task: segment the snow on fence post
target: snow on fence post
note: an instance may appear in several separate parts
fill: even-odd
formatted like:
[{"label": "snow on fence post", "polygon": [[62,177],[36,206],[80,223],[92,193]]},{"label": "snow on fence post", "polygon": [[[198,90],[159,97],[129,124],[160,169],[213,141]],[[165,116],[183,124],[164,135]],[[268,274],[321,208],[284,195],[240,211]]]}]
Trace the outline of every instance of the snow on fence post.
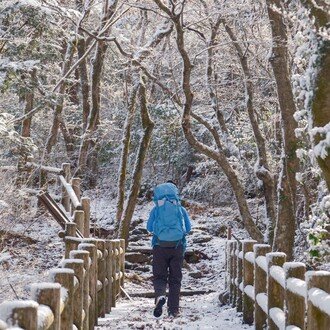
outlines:
[{"label": "snow on fence post", "polygon": [[78,250],[74,250],[70,252],[70,258],[83,260],[84,270],[83,294],[83,324],[82,328],[84,329],[88,329],[89,327],[89,264],[90,266],[89,257],[89,253],[88,251]]},{"label": "snow on fence post", "polygon": [[121,247],[120,254],[120,269],[121,275],[120,282],[120,286],[124,288],[124,284],[125,270],[125,241],[124,239],[120,239],[120,249]]},{"label": "snow on fence post", "polygon": [[[91,300],[89,307],[89,329],[93,329],[97,316],[96,312],[97,300],[96,293],[97,293],[96,289],[97,281],[97,248],[95,244],[95,240],[91,239],[88,239],[79,244],[78,250],[87,251],[89,252],[90,261],[89,276],[89,295]],[[86,244],[86,241],[91,242]]]},{"label": "snow on fence post", "polygon": [[106,276],[107,280],[106,293],[105,313],[110,313],[111,311],[112,299],[111,295],[112,289],[112,248],[111,241],[106,239],[105,243],[105,247],[107,251],[106,262]]},{"label": "snow on fence post", "polygon": [[64,289],[61,290],[61,305],[63,304],[61,315],[60,319],[61,329],[72,329],[73,321],[73,306],[74,300],[73,302],[74,288],[74,272],[72,269],[64,268],[57,268],[49,271],[49,276],[51,281],[55,282],[60,284]]},{"label": "snow on fence post", "polygon": [[12,327],[31,330],[38,330],[37,314],[38,308],[38,303],[32,300],[15,300],[13,301],[7,301],[0,304],[0,318],[8,324],[9,328]]},{"label": "snow on fence post", "polygon": [[242,312],[242,292],[240,286],[242,282],[242,270],[243,265],[242,254],[242,243],[239,241],[237,244],[237,253],[238,251],[237,258],[237,302],[236,307],[238,312]]},{"label": "snow on fence post", "polygon": [[79,244],[81,243],[82,239],[75,237],[67,236],[64,238],[65,244],[65,258],[68,259],[71,251],[77,249]]},{"label": "snow on fence post", "polygon": [[[285,274],[286,284],[285,294],[286,312],[286,326],[293,325],[305,330],[305,318],[306,304],[305,300],[306,292],[306,284],[304,281],[305,277],[306,267],[304,263],[298,262],[286,262],[283,266]],[[299,293],[292,290],[292,285],[295,285],[295,291],[297,290],[301,291]]]},{"label": "snow on fence post", "polygon": [[42,324],[44,328],[51,330],[61,330],[60,317],[60,307],[61,289],[61,285],[58,283],[35,283],[31,285],[31,298],[39,303],[37,304],[48,306],[52,312],[46,313],[42,313],[42,319],[38,311],[38,325]]},{"label": "snow on fence post", "polygon": [[74,293],[73,298],[74,302],[73,307],[73,322],[78,329],[82,329],[82,321],[83,299],[83,293],[84,273],[84,269],[83,260],[75,259],[65,259],[60,262],[60,267],[66,268],[73,269],[76,277],[78,281],[75,281],[74,286]]},{"label": "snow on fence post", "polygon": [[80,233],[84,234],[84,221],[85,215],[83,210],[76,210],[74,212],[73,219],[74,223],[77,225],[77,229],[81,232]]},{"label": "snow on fence post", "polygon": [[312,271],[306,273],[307,291],[307,330],[325,330],[329,329],[330,321],[330,272],[324,271]]},{"label": "snow on fence post", "polygon": [[80,178],[74,177],[76,178],[72,178],[70,183],[77,198],[80,203],[81,199],[81,178]]},{"label": "snow on fence post", "polygon": [[254,263],[250,263],[252,262],[246,258],[246,254],[253,251],[253,246],[258,242],[254,240],[242,240],[243,266],[243,279],[242,283],[243,283],[242,291],[243,297],[242,301],[243,319],[243,323],[253,324],[254,302],[252,297],[250,297],[248,293],[252,293],[250,289],[253,289],[254,279]]},{"label": "snow on fence post", "polygon": [[254,244],[253,248],[255,260],[254,261],[254,293],[255,297],[254,320],[256,329],[262,329],[266,326],[267,316],[267,301],[266,297],[267,287],[267,273],[266,254],[271,252],[271,246],[267,244]]},{"label": "snow on fence post", "polygon": [[105,277],[106,272],[105,263],[106,262],[105,255],[105,240],[100,239],[96,239],[96,243],[98,250],[98,265],[97,267],[98,271],[97,275],[98,287],[98,291],[97,295],[98,297],[98,301],[97,312],[98,316],[104,317],[105,315],[105,293],[106,295],[105,286]]},{"label": "snow on fence post", "polygon": [[[284,270],[281,268],[286,260],[286,254],[281,252],[272,252],[266,254],[267,266],[267,272],[268,282],[267,286],[268,306],[268,330],[276,330],[285,326],[285,319],[283,310],[284,306],[284,301],[285,293],[284,295],[285,285]],[[283,279],[282,276],[282,271],[283,273]],[[281,327],[278,325],[281,324]]]},{"label": "snow on fence post", "polygon": [[232,284],[232,292],[233,294],[231,302],[232,302],[232,307],[234,307],[236,306],[237,290],[237,285],[236,287],[237,279],[237,260],[236,253],[237,245],[237,241],[234,241],[232,244],[231,254],[231,258],[232,276],[231,282]]},{"label": "snow on fence post", "polygon": [[111,240],[112,254],[112,284],[111,282],[112,289],[111,293],[112,299],[112,307],[116,307],[116,268],[116,244],[115,240]]},{"label": "snow on fence post", "polygon": [[[62,195],[61,202],[64,208],[67,212],[70,212],[70,198],[65,186],[62,185]],[[70,163],[63,163],[62,166],[62,170],[64,174],[65,175],[63,175],[67,183],[70,179]]]},{"label": "snow on fence post", "polygon": [[9,328],[9,327],[4,321],[0,320],[0,330],[5,330]]},{"label": "snow on fence post", "polygon": [[90,234],[90,198],[88,197],[82,197],[81,200],[82,208],[84,212],[84,229],[82,233],[85,238],[88,238]]}]

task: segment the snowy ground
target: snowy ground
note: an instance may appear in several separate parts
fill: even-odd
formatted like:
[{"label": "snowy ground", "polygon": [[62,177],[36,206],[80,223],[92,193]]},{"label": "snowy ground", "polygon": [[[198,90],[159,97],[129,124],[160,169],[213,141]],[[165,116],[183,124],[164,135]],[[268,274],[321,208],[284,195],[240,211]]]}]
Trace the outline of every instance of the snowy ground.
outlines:
[{"label": "snowy ground", "polygon": [[201,296],[183,297],[181,300],[181,313],[179,317],[174,319],[169,318],[166,313],[158,319],[152,316],[153,304],[153,299],[139,298],[134,298],[133,302],[126,300],[119,300],[115,309],[103,319],[99,319],[99,326],[95,328],[99,330],[110,329],[116,329],[120,330],[133,329],[185,329],[189,330],[200,329],[205,330],[210,329],[227,330],[252,329],[252,327],[246,325],[242,325],[242,320],[234,308],[222,307],[218,306],[218,298],[216,293]]},{"label": "snowy ground", "polygon": [[[181,314],[179,318],[172,320],[167,317],[166,306],[164,310],[164,315],[159,319],[155,319],[152,314],[154,299],[132,297],[133,301],[122,298],[117,302],[117,306],[106,319],[101,319],[97,329],[234,329],[250,329],[250,327],[241,324],[241,318],[232,307],[220,307],[218,300],[218,293],[224,289],[224,259],[225,233],[223,229],[230,223],[236,228],[235,233],[241,237],[245,237],[245,232],[238,228],[240,224],[232,220],[237,217],[237,210],[233,207],[225,207],[213,209],[200,204],[192,204],[188,209],[192,219],[193,230],[188,239],[188,249],[202,252],[202,258],[184,264],[182,290],[212,290],[212,293],[181,298]],[[48,214],[38,217],[34,216],[19,221],[9,218],[1,222],[0,230],[8,231],[15,236],[7,237],[0,253],[0,301],[18,298],[25,299],[30,296],[29,288],[32,283],[48,280],[48,269],[57,266],[63,254],[63,242],[58,238],[57,233],[60,229],[58,225]],[[127,262],[125,289],[129,294],[141,292],[152,291],[151,255],[145,262]],[[150,248],[150,237],[144,230],[152,203],[137,205],[132,224],[132,230],[130,246],[131,250],[141,247]],[[101,191],[97,198],[92,200],[92,217],[100,228],[111,229],[111,219],[114,213],[114,203],[109,202],[109,196]]]},{"label": "snowy ground", "polygon": [[[251,329],[253,328],[242,324],[242,319],[235,309],[227,306],[220,307],[218,297],[219,293],[224,289],[225,241],[224,237],[218,237],[222,226],[227,224],[235,211],[229,208],[224,208],[210,211],[205,207],[190,207],[189,212],[192,218],[193,231],[188,238],[188,249],[202,252],[206,258],[202,258],[197,262],[185,264],[183,270],[182,290],[207,290],[216,291],[209,294],[181,297],[180,304],[180,317],[171,320],[167,315],[167,309],[165,304],[163,315],[157,320],[153,315],[154,299],[134,297],[130,300],[122,298],[117,302],[117,307],[112,309],[111,313],[104,318],[99,320],[99,325],[96,329],[102,330],[107,329],[203,329],[238,329]],[[126,291],[130,294],[139,292],[152,291],[152,277],[150,261],[141,266],[131,265],[133,269],[127,269],[127,280],[125,286]],[[142,231],[145,226],[147,217],[152,205],[152,204],[138,206],[133,221],[136,232]],[[131,249],[150,246],[150,236],[146,235],[138,235],[138,240],[134,239],[134,234],[130,245]],[[245,233],[237,228],[235,233],[244,238]]]}]

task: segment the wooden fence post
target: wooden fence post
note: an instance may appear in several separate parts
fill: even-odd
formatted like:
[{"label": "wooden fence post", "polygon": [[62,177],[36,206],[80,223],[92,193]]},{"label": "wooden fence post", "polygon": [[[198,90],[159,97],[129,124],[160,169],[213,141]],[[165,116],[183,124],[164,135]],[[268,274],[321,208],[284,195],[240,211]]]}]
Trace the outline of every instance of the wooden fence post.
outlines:
[{"label": "wooden fence post", "polygon": [[266,244],[254,244],[253,249],[255,258],[254,267],[254,288],[255,300],[254,317],[255,327],[257,330],[262,329],[266,326],[267,316],[267,305],[265,312],[261,306],[259,305],[266,301],[265,300],[267,289],[267,268],[266,257],[265,257],[267,253],[271,252],[271,246]]},{"label": "wooden fence post", "polygon": [[31,298],[36,301],[40,304],[48,306],[51,310],[53,314],[54,319],[52,325],[47,329],[52,330],[61,330],[60,317],[60,303],[61,293],[60,295],[61,285],[58,283],[36,283],[31,285]]},{"label": "wooden fence post", "polygon": [[117,289],[115,291],[116,295],[116,299],[120,292],[120,239],[116,239],[115,242],[115,246],[116,252],[115,250],[115,255],[116,271],[116,284],[115,288]]},{"label": "wooden fence post", "polygon": [[[278,266],[282,267],[286,260],[286,254],[281,252],[274,252],[270,253],[267,253],[266,257],[267,259],[267,272],[268,282],[267,286],[268,306],[268,330],[277,330],[278,328],[270,315],[270,310],[273,308],[278,308],[283,310],[284,304],[284,299],[285,295],[284,293],[284,289],[277,279],[273,278],[271,274],[271,266]],[[285,281],[285,278],[282,279]]]},{"label": "wooden fence post", "polygon": [[233,287],[232,280],[233,276],[232,271],[232,259],[231,257],[233,246],[234,241],[231,240],[226,242],[226,253],[227,277],[227,287],[229,294],[229,299],[230,303],[232,303],[233,291]]},{"label": "wooden fence post", "polygon": [[120,246],[121,250],[120,259],[120,271],[122,275],[121,279],[120,280],[120,285],[123,289],[124,288],[125,276],[125,241],[124,239],[120,239]]},{"label": "wooden fence post", "polygon": [[106,314],[111,312],[112,302],[112,256],[112,248],[111,241],[106,239],[105,243],[105,247],[107,251],[106,264],[106,277],[108,281],[106,289],[106,303],[105,310]]},{"label": "wooden fence post", "polygon": [[285,272],[286,286],[285,294],[286,312],[286,326],[295,325],[302,329],[305,329],[305,313],[306,309],[305,304],[305,298],[292,292],[288,288],[288,280],[295,279],[305,280],[306,265],[300,262],[286,262],[283,266]]},{"label": "wooden fence post", "polygon": [[230,256],[231,260],[232,276],[231,282],[232,292],[232,300],[231,298],[232,307],[234,307],[236,306],[237,292],[237,285],[236,285],[238,280],[237,279],[237,257],[236,255],[237,243],[238,242],[234,241],[230,244],[232,244],[231,249],[231,254]]},{"label": "wooden fence post", "polygon": [[78,283],[75,283],[74,295],[73,296],[74,301],[73,308],[73,322],[78,329],[78,330],[82,329],[82,322],[83,300],[83,296],[84,274],[84,269],[83,260],[75,259],[65,259],[60,262],[60,266],[74,270],[75,275],[78,279]]},{"label": "wooden fence post", "polygon": [[106,273],[106,269],[105,246],[105,241],[97,238],[96,242],[98,250],[98,252],[102,252],[98,254],[98,274],[97,278],[99,282],[102,286],[101,287],[98,291],[98,306],[97,313],[99,317],[104,317],[105,315],[105,304],[106,290],[105,283]]},{"label": "wooden fence post", "polygon": [[[62,195],[61,202],[64,208],[67,212],[70,212],[70,198],[64,186],[62,186]],[[66,181],[69,182],[70,178],[70,163],[63,163],[62,166],[62,168],[64,175],[63,175]]]},{"label": "wooden fence post", "polygon": [[117,250],[117,245],[116,241],[118,240],[112,240],[112,263],[112,307],[116,307],[116,303],[117,289],[117,261],[116,263],[117,256],[116,258]]},{"label": "wooden fence post", "polygon": [[[96,241],[93,239],[83,240],[83,243],[79,243],[78,250],[84,250],[89,252],[91,261],[90,265],[89,280],[89,289],[90,293],[91,301],[89,308],[89,328],[92,330],[97,321],[98,316],[96,312],[97,308],[97,258],[97,252]],[[92,243],[86,243],[90,241]]]},{"label": "wooden fence post", "polygon": [[16,300],[12,301],[3,302],[0,306],[0,318],[4,320],[9,326],[18,327],[24,329],[33,330],[37,330],[38,328],[37,316],[38,304],[37,302],[30,300]]},{"label": "wooden fence post", "polygon": [[71,251],[77,249],[79,244],[81,243],[82,239],[75,237],[66,236],[64,239],[65,243],[65,258],[68,259]]},{"label": "wooden fence post", "polygon": [[89,328],[89,278],[90,256],[89,258],[90,253],[88,251],[80,250],[74,250],[70,252],[70,258],[83,260],[84,267],[85,273],[84,277],[83,290],[83,309],[84,313],[83,320],[83,327],[81,328],[88,330]]},{"label": "wooden fence post", "polygon": [[73,311],[74,279],[74,272],[72,269],[64,268],[57,268],[49,271],[49,276],[51,281],[58,283],[67,291],[65,297],[61,296],[61,300],[65,300],[64,308],[61,314],[61,319],[60,323],[61,325],[61,329],[72,329],[73,321]]},{"label": "wooden fence post", "polygon": [[229,242],[231,241],[232,231],[231,227],[227,227],[227,238],[225,244],[225,289],[230,290],[229,287],[228,283],[229,271],[228,264],[229,266],[229,258],[228,254],[229,246]]},{"label": "wooden fence post", "polygon": [[76,210],[74,211],[73,220],[76,225],[77,225],[77,229],[82,233],[83,236],[84,232],[84,227],[85,215],[83,210]]},{"label": "wooden fence post", "polygon": [[237,244],[238,255],[237,253],[237,305],[236,307],[238,312],[242,312],[242,292],[240,286],[242,282],[242,275],[243,265],[243,261],[241,257],[242,253],[242,244],[243,243],[239,242]]},{"label": "wooden fence post", "polygon": [[90,234],[90,198],[86,197],[82,197],[81,200],[82,208],[84,212],[84,230],[82,233],[86,239],[87,238],[88,238]]},{"label": "wooden fence post", "polygon": [[81,201],[81,178],[79,178],[75,177],[77,178],[72,178],[71,181],[71,185],[79,201]]},{"label": "wooden fence post", "polygon": [[246,253],[253,251],[253,246],[258,242],[254,240],[242,240],[243,263],[243,297],[242,301],[243,319],[243,323],[253,324],[254,303],[253,299],[246,293],[249,288],[253,287],[254,281],[254,264],[250,262],[246,259]]},{"label": "wooden fence post", "polygon": [[328,303],[322,298],[323,293],[330,294],[330,272],[324,271],[316,271],[312,272],[306,272],[307,292],[307,330],[325,330],[329,329],[330,321],[330,316],[323,310],[322,312],[322,305],[326,305]]}]

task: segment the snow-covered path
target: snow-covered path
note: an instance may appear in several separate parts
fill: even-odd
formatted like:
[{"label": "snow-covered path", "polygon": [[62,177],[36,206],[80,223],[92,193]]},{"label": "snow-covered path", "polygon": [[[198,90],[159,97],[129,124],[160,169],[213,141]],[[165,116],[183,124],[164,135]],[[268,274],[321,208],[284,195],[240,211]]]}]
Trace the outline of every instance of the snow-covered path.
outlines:
[{"label": "snow-covered path", "polygon": [[[242,318],[235,309],[228,306],[220,306],[218,298],[219,293],[224,289],[225,239],[220,237],[218,233],[221,226],[226,225],[233,215],[231,209],[221,209],[218,216],[201,209],[199,213],[190,208],[189,211],[192,217],[193,230],[188,239],[188,249],[196,250],[205,254],[206,258],[202,258],[196,262],[185,264],[183,272],[182,290],[202,290],[216,291],[208,294],[181,297],[180,304],[180,316],[174,320],[167,317],[167,309],[165,304],[163,314],[158,320],[153,316],[154,298],[141,298],[133,297],[133,302],[123,298],[117,301],[117,305],[105,319],[99,319],[99,325],[96,329],[102,330],[109,329],[188,329],[220,329],[227,330],[251,329],[253,328],[242,324]],[[125,289],[129,294],[143,292],[152,291],[152,279],[151,266],[145,265],[146,269],[140,272],[138,268],[127,270],[127,280],[125,284]],[[145,227],[145,223],[152,204],[138,206],[134,216],[134,227],[139,230]],[[150,236],[139,234],[138,240],[133,240],[130,244],[131,249],[150,246]]]},{"label": "snow-covered path", "polygon": [[218,303],[217,293],[214,293],[201,296],[182,297],[181,302],[181,315],[175,319],[168,319],[166,309],[162,316],[158,319],[152,316],[153,306],[153,299],[141,298],[134,298],[133,302],[126,300],[118,300],[117,307],[112,310],[111,314],[107,315],[105,319],[99,319],[99,326],[95,328],[100,330],[111,329],[119,329],[123,330],[130,329],[184,329],[188,330],[200,329],[204,330],[211,329],[227,330],[252,329],[252,327],[242,324],[242,319],[234,308],[226,307],[220,307]]}]

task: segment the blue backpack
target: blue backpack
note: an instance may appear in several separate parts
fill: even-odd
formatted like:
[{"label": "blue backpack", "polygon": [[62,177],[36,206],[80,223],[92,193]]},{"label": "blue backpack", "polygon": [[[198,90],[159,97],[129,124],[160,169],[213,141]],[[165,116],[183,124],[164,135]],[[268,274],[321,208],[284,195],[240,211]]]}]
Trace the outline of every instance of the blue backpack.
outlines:
[{"label": "blue backpack", "polygon": [[184,229],[183,218],[180,202],[178,190],[174,184],[170,183],[164,183],[155,187],[154,192],[154,197],[153,199],[156,205],[156,215],[154,225],[153,232],[160,242],[180,242],[183,238],[185,233]]}]

